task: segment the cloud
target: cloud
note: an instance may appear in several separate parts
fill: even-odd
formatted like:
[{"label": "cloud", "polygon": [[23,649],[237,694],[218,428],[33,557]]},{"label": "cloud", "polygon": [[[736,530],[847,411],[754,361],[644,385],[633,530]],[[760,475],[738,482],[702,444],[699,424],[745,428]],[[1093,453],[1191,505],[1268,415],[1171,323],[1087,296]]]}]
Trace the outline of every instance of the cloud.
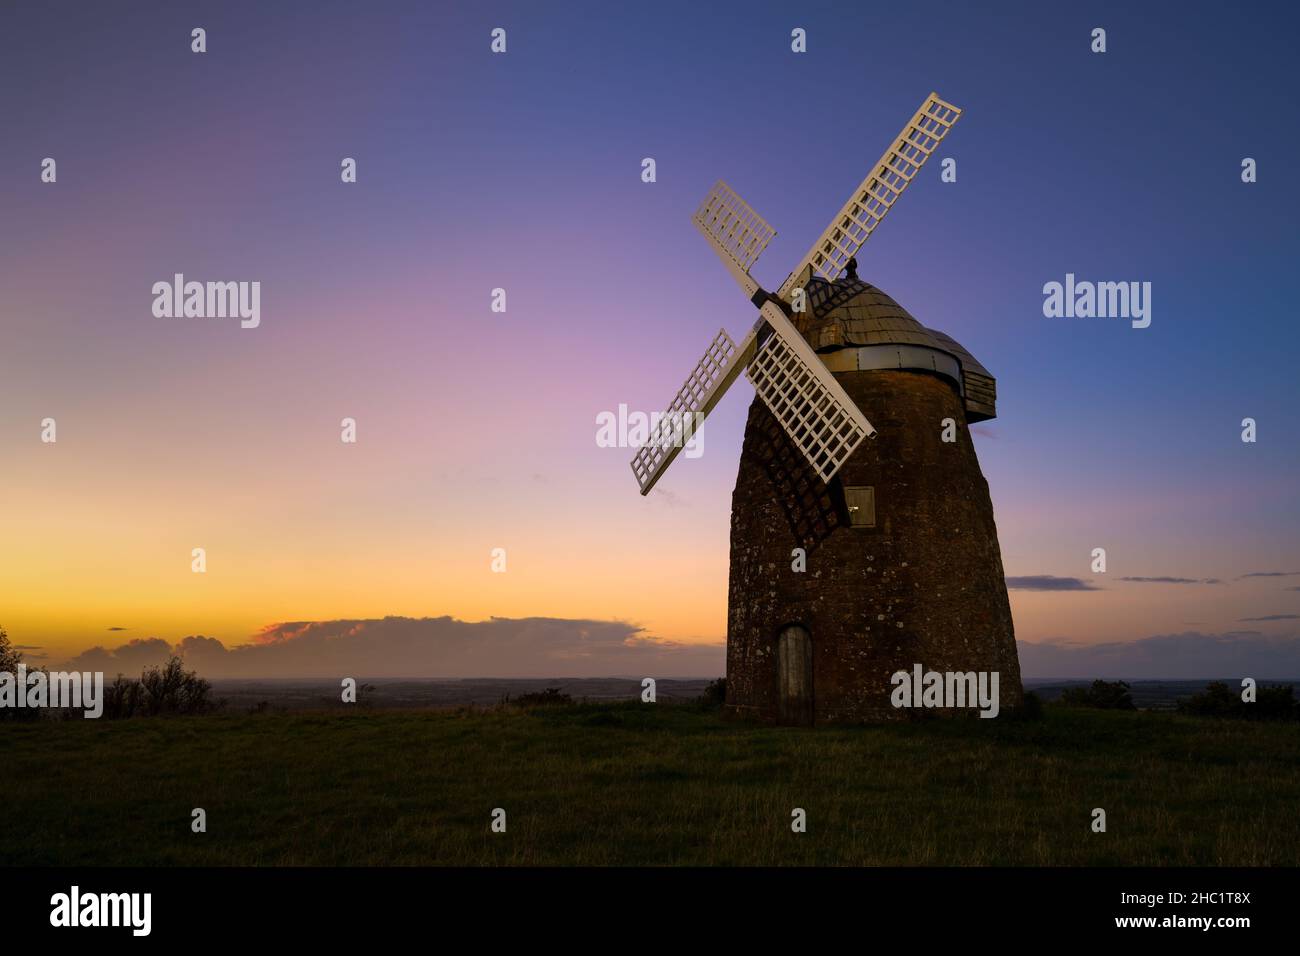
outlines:
[{"label": "cloud", "polygon": [[1194,632],[1152,636],[1132,642],[1112,642],[1088,645],[1068,642],[1035,643],[1017,642],[1022,673],[1027,677],[1094,679],[1098,678],[1189,679],[1248,676],[1261,680],[1300,679],[1300,635],[1266,636],[1255,630],[1217,634]]},{"label": "cloud", "polygon": [[1197,579],[1178,577],[1161,576],[1151,577],[1130,576],[1118,578],[1122,581],[1140,583],[1198,584],[1218,584],[1222,583],[1221,579],[1213,578]]},{"label": "cloud", "polygon": [[1077,578],[1071,577],[1058,577],[1050,575],[1029,575],[1031,576],[1005,577],[1006,585],[1010,590],[1056,591],[1095,591],[1103,589]]},{"label": "cloud", "polygon": [[1263,622],[1287,620],[1300,620],[1300,615],[1292,614],[1277,614],[1257,617],[1251,617],[1239,619],[1242,622]]},{"label": "cloud", "polygon": [[229,647],[216,638],[188,636],[173,647],[161,639],[135,640],[112,651],[97,646],[79,655],[67,666],[129,674],[162,661],[174,652],[205,677],[294,677],[315,678],[370,677],[589,677],[608,676],[703,677],[721,675],[725,669],[725,645],[662,642],[644,633],[643,628],[626,622],[540,618],[493,618],[480,622],[465,622],[450,617],[426,618],[387,617],[382,619],[283,622],[263,628],[248,644]]},{"label": "cloud", "polygon": [[67,662],[68,669],[88,671],[103,671],[107,675],[125,674],[134,677],[145,667],[165,662],[171,653],[171,647],[166,640],[158,638],[137,639],[112,650],[99,646],[91,647]]},{"label": "cloud", "polygon": [[107,628],[107,631],[111,632],[124,631],[131,629],[129,628],[118,626],[112,626]]},{"label": "cloud", "polygon": [[1287,572],[1269,571],[1267,572],[1254,572],[1241,575],[1239,579],[1263,577],[1283,577],[1300,575],[1300,572]]}]

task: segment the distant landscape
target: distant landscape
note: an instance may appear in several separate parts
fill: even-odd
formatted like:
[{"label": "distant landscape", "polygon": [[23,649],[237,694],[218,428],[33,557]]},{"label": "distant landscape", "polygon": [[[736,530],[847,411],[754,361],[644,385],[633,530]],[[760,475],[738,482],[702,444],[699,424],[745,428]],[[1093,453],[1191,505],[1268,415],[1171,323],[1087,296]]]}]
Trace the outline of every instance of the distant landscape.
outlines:
[{"label": "distant landscape", "polygon": [[[598,702],[641,699],[642,691],[640,678],[446,679],[357,678],[363,689],[359,701],[375,709],[485,707],[554,687],[578,701]],[[214,696],[235,713],[261,706],[291,711],[342,708],[339,683],[317,679],[220,679],[212,681]],[[1141,710],[1173,711],[1177,700],[1189,698],[1215,679],[1239,687],[1239,678],[1207,678],[1203,680],[1129,680],[1132,702]],[[663,679],[656,682],[656,698],[665,702],[694,700],[700,696],[711,678]],[[1056,701],[1067,687],[1087,686],[1091,681],[1063,679],[1025,679],[1025,690],[1034,691],[1045,701]],[[1261,684],[1293,685],[1300,697],[1300,680],[1261,681]]]}]

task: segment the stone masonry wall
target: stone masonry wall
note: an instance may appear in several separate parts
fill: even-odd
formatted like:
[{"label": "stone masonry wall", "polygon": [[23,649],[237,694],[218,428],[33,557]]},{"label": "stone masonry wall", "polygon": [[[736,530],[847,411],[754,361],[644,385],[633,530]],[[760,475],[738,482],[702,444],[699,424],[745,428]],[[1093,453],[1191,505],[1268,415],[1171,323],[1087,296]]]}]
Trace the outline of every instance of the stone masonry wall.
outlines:
[{"label": "stone masonry wall", "polygon": [[[777,635],[787,624],[802,624],[812,634],[815,723],[851,722],[908,717],[890,706],[890,675],[920,662],[928,671],[999,671],[1001,707],[1020,705],[1021,684],[1010,610],[991,502],[955,388],[943,378],[918,372],[889,370],[836,373],[836,378],[877,428],[877,437],[865,440],[828,489],[814,474],[758,398],[751,404],[732,508],[727,664],[728,706],[735,713],[775,721],[778,713]],[[875,490],[876,527],[849,528],[842,486],[872,486]],[[792,548],[807,548],[807,571],[791,571]],[[957,422],[957,442],[940,441],[944,418]]]}]

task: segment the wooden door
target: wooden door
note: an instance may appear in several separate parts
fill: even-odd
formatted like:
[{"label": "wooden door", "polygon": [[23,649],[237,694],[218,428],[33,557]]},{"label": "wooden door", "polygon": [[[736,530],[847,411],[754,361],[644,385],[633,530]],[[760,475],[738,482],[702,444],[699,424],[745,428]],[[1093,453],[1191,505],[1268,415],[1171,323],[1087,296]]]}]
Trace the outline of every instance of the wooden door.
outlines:
[{"label": "wooden door", "polygon": [[790,625],[781,631],[778,641],[779,714],[781,723],[812,726],[814,713],[813,700],[813,669],[811,635],[800,625]]}]

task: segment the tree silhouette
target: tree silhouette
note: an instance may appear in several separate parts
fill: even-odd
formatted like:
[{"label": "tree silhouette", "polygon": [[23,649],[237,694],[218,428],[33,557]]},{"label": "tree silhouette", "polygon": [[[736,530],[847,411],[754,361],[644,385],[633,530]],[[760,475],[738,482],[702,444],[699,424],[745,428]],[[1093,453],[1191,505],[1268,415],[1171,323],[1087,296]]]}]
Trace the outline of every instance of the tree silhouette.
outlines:
[{"label": "tree silhouette", "polygon": [[18,664],[21,663],[22,657],[21,653],[14,649],[4,628],[0,626],[0,671],[16,673]]}]

